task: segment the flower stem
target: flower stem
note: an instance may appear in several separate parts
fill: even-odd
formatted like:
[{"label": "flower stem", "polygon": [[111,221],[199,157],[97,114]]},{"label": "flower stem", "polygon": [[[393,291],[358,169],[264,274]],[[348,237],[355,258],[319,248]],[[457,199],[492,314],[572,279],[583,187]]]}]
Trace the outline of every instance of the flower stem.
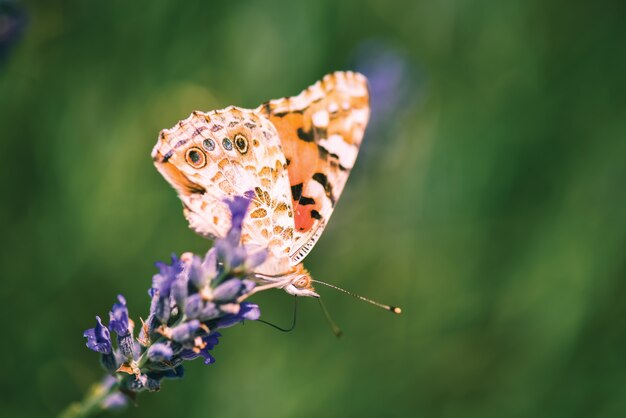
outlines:
[{"label": "flower stem", "polygon": [[79,418],[92,416],[102,411],[102,403],[106,398],[109,395],[119,388],[119,382],[114,382],[116,383],[107,385],[100,383],[93,384],[90,388],[85,397],[81,402],[75,402],[69,405],[65,410],[60,413],[59,418]]}]

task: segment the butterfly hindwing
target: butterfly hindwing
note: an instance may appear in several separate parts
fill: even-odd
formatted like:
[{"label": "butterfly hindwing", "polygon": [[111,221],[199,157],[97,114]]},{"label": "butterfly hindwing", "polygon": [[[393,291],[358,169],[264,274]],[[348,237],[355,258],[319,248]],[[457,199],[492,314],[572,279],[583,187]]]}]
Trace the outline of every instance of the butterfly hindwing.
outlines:
[{"label": "butterfly hindwing", "polygon": [[285,159],[275,128],[268,120],[251,110],[230,107],[222,110],[205,113],[197,111],[171,129],[162,131],[152,154],[156,167],[178,192],[191,228],[203,236],[213,238],[225,236],[231,225],[231,215],[224,201],[228,197],[247,195],[252,197],[251,206],[243,223],[242,242],[248,244],[270,249],[271,257],[258,270],[272,275],[290,266],[288,261],[293,235],[293,211]]},{"label": "butterfly hindwing", "polygon": [[351,72],[336,72],[326,76],[297,96],[269,101],[256,110],[269,119],[276,128],[286,160],[294,211],[294,240],[290,254],[292,264],[297,264],[306,256],[322,233],[342,192],[357,155],[369,117],[369,97],[366,78],[360,74]]}]

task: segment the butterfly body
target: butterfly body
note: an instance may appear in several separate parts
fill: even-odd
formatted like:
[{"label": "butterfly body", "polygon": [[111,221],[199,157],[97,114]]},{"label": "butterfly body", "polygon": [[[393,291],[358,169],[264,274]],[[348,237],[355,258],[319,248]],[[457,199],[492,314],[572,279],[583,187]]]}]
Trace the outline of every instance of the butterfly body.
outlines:
[{"label": "butterfly body", "polygon": [[224,237],[232,222],[224,198],[244,195],[252,199],[250,208],[243,223],[241,241],[250,247],[268,248],[268,258],[255,271],[257,278],[269,285],[275,284],[293,295],[317,296],[311,284],[311,278],[301,262],[321,236],[354,163],[369,115],[369,103],[366,79],[361,74],[336,71],[294,97],[269,101],[255,109],[232,107],[209,112],[195,112],[172,128],[162,131],[152,153],[156,167],[178,192],[191,228],[207,238]]}]

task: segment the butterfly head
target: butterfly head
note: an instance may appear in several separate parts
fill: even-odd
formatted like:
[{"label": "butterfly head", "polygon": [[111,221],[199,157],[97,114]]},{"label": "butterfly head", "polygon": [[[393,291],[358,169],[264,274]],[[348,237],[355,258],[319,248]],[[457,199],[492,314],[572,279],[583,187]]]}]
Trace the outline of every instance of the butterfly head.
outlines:
[{"label": "butterfly head", "polygon": [[303,296],[319,298],[320,297],[315,291],[312,285],[312,279],[308,271],[302,267],[301,263],[299,266],[301,268],[298,273],[294,274],[293,278],[288,285],[283,288],[287,293],[298,296]]},{"label": "butterfly head", "polygon": [[292,270],[286,273],[277,275],[268,275],[256,272],[255,277],[269,287],[275,287],[283,289],[288,293],[297,296],[302,296],[318,298],[321,297],[316,292],[312,284],[313,282],[309,272],[303,267],[302,263],[295,265]]}]

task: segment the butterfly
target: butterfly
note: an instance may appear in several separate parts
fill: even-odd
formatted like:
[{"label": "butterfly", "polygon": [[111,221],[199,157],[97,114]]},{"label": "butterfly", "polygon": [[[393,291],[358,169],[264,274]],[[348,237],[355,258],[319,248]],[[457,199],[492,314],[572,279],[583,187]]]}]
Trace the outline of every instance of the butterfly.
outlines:
[{"label": "butterfly", "polygon": [[231,215],[224,200],[230,197],[251,194],[252,200],[242,226],[241,243],[268,249],[266,261],[255,269],[255,277],[270,287],[278,287],[293,295],[319,297],[313,286],[311,276],[302,263],[324,231],[356,160],[370,114],[367,80],[362,74],[348,71],[331,73],[296,96],[268,101],[255,109],[246,109],[233,106],[207,113],[196,111],[172,128],[161,131],[152,155],[156,168],[177,191],[184,208],[184,214],[193,230],[203,236],[212,239],[225,236],[231,225]]}]

